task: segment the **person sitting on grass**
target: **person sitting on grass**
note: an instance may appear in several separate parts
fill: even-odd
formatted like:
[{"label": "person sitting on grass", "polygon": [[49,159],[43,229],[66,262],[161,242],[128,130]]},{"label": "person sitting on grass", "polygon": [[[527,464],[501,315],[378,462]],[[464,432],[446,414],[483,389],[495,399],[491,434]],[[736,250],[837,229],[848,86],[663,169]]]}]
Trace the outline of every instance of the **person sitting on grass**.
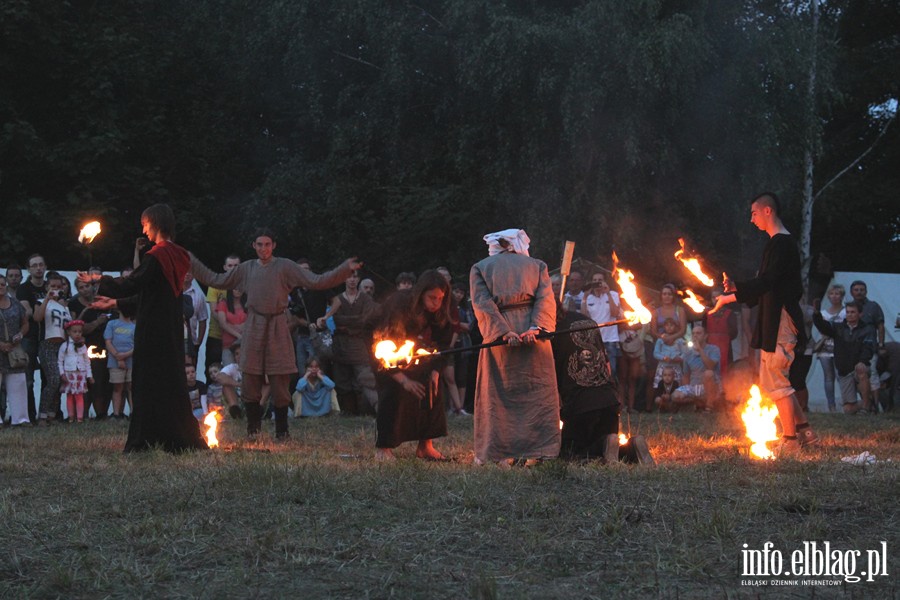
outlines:
[{"label": "person sitting on grass", "polygon": [[[219,374],[223,367],[221,363],[214,362],[209,365],[207,372],[207,380],[206,403],[207,411],[219,410],[223,410],[225,405],[223,387],[217,380]],[[233,418],[241,418],[240,410],[238,409],[236,417],[232,414]]]},{"label": "person sitting on grass", "polygon": [[672,393],[672,400],[674,405],[679,406],[694,404],[698,410],[709,412],[713,409],[718,398],[720,389],[719,376],[720,355],[717,347],[707,343],[705,328],[699,323],[695,323],[692,330],[693,346],[686,351],[684,358],[684,377],[688,383],[680,386]]},{"label": "person sitting on grass", "polygon": [[661,378],[656,387],[654,395],[654,403],[660,411],[665,412],[673,409],[673,395],[678,386],[675,369],[671,366],[664,366],[662,373]]},{"label": "person sitting on grass", "polygon": [[[243,374],[240,364],[242,350],[240,342],[236,342],[229,348],[236,362],[221,368],[216,377],[215,381],[222,386],[222,393],[225,403],[228,407],[229,415],[234,419],[240,419],[243,414],[242,408],[243,400],[242,394]],[[266,379],[261,392],[261,398],[264,400],[269,398],[270,385]]]},{"label": "person sitting on grass", "polygon": [[84,419],[84,395],[87,390],[88,383],[94,383],[88,351],[83,335],[84,321],[80,320],[71,320],[65,326],[68,340],[60,346],[58,354],[58,362],[59,372],[62,383],[62,391],[66,395],[67,403],[68,421],[72,423],[77,422],[81,423]]},{"label": "person sitting on grass", "polygon": [[185,370],[188,392],[191,402],[193,415],[202,422],[204,415],[204,406],[207,402],[207,386],[205,382],[197,380],[196,367],[191,364],[185,364]]},{"label": "person sitting on grass", "polygon": [[[241,386],[243,382],[243,374],[240,367],[241,347],[239,342],[235,342],[228,348],[233,356],[234,362],[225,366],[221,369],[216,377],[216,382],[222,386],[223,396],[226,405],[228,406],[229,414],[233,419],[239,419],[242,413],[241,406]],[[261,397],[266,398],[267,394],[264,393]]]},{"label": "person sitting on grass", "polygon": [[301,377],[296,386],[296,390],[293,395],[294,405],[294,412],[296,417],[316,417],[328,415],[331,411],[331,397],[335,384],[329,377],[322,372],[319,361],[314,358],[307,363],[305,374]]},{"label": "person sitting on grass", "polygon": [[104,332],[104,336],[107,353],[107,364],[110,375],[110,381],[113,385],[112,403],[113,407],[113,418],[120,419],[124,418],[124,396],[128,395],[129,413],[131,409],[132,358],[134,351],[134,335],[136,326],[134,320],[134,306],[128,302],[120,302],[118,306],[120,317],[108,322]]}]

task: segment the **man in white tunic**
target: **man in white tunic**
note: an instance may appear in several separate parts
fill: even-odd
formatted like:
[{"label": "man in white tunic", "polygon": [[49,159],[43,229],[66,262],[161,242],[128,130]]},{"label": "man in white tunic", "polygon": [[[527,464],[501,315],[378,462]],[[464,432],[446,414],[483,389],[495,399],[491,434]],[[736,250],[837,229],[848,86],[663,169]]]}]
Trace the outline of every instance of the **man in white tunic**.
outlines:
[{"label": "man in white tunic", "polygon": [[485,342],[503,339],[507,344],[481,350],[479,358],[475,402],[475,461],[480,464],[521,459],[532,460],[557,457],[560,449],[559,402],[554,362],[550,341],[537,339],[538,332],[555,330],[556,307],[546,264],[528,256],[529,239],[523,230],[512,229],[485,236],[490,256],[472,266],[470,277],[473,308]]},{"label": "man in white tunic", "polygon": [[355,258],[349,259],[333,270],[320,275],[299,266],[291,260],[272,256],[276,245],[274,234],[266,230],[259,230],[252,243],[259,259],[244,262],[227,273],[219,274],[213,272],[191,254],[193,276],[203,284],[224,290],[239,288],[247,293],[247,318],[244,324],[241,345],[241,370],[243,374],[242,395],[246,410],[248,434],[253,436],[260,432],[262,415],[261,398],[262,387],[267,377],[275,404],[276,438],[289,438],[287,414],[291,398],[289,386],[291,376],[297,372],[294,347],[290,333],[286,312],[290,291],[297,287],[309,289],[327,289],[342,283],[352,271],[362,266]]}]

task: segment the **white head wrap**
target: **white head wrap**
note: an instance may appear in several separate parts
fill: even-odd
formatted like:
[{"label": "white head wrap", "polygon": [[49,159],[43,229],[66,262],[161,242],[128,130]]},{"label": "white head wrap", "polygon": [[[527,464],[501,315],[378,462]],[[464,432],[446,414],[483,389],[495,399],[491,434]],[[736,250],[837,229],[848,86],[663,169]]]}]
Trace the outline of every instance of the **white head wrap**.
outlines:
[{"label": "white head wrap", "polygon": [[529,256],[528,250],[531,241],[525,231],[521,229],[509,229],[485,235],[483,239],[489,245],[489,255],[492,256],[505,251],[500,244],[500,240],[506,240],[517,254]]}]

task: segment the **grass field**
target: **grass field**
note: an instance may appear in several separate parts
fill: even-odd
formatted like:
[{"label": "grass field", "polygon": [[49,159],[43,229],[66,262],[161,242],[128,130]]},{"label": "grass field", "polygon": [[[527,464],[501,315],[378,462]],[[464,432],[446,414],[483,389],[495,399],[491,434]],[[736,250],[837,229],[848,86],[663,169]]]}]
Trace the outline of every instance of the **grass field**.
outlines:
[{"label": "grass field", "polygon": [[[659,467],[580,465],[552,461],[531,469],[472,466],[472,420],[450,419],[450,436],[436,445],[458,461],[439,465],[415,460],[413,444],[401,446],[396,463],[372,463],[374,423],[368,419],[333,417],[292,422],[292,442],[244,447],[240,422],[223,422],[222,449],[176,457],[158,451],[135,457],[121,455],[126,424],[110,422],[0,431],[0,598],[785,598],[897,598],[899,564],[888,562],[890,576],[833,587],[742,587],[742,546],[760,550],[768,540],[788,558],[805,541],[829,541],[834,549],[867,551],[887,542],[889,561],[896,558],[899,541],[900,414],[875,417],[811,416],[823,443],[801,460],[750,461],[737,419],[721,415],[681,414],[672,416],[652,414],[631,419],[631,430],[646,435]],[[839,458],[866,450],[891,461],[862,468],[843,464]]]}]

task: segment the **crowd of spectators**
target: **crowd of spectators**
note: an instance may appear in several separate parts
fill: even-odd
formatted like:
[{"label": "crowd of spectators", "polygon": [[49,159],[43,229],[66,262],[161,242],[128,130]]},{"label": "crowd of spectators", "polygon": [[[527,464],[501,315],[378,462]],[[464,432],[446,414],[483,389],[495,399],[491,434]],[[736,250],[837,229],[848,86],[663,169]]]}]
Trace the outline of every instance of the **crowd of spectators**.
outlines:
[{"label": "crowd of spectators", "polygon": [[[46,424],[63,419],[125,419],[130,410],[130,387],[134,341],[134,310],[127,302],[111,313],[93,308],[95,286],[78,281],[72,294],[69,280],[48,268],[42,256],[35,254],[27,259],[27,278],[19,265],[9,264],[0,280],[0,406],[5,425]],[[712,315],[698,315],[680,303],[675,285],[667,284],[644,300],[654,316],[647,326],[606,326],[599,331],[623,411],[716,411],[745,399],[747,374],[755,373],[756,352],[748,346],[755,311],[739,304]],[[339,289],[321,290],[296,287],[287,294],[287,313],[298,373],[291,379],[277,378],[275,391],[264,378],[261,403],[273,415],[273,398],[294,395],[289,410],[296,417],[318,417],[331,414],[376,416],[379,408],[378,367],[373,358],[373,335],[383,315],[382,306],[395,291],[412,289],[418,279],[414,272],[400,272],[393,282],[352,272]],[[886,343],[882,307],[867,298],[866,283],[856,280],[849,285],[852,301],[845,303],[845,286],[834,283],[821,300],[804,305],[811,335],[809,347],[797,349],[791,380],[806,408],[805,381],[813,358],[822,366],[828,410],[858,415],[892,409],[898,386],[898,343]],[[186,376],[195,414],[199,419],[210,409],[225,408],[234,419],[245,418],[240,358],[248,312],[244,278],[234,289],[209,288],[204,297],[189,273],[183,287]],[[555,275],[550,280],[561,311],[575,311],[599,324],[621,318],[623,302],[600,268],[588,273],[575,269],[565,281]],[[468,417],[474,411],[475,351],[457,353],[441,365],[439,391],[450,416]],[[452,338],[448,347],[464,349],[482,341],[470,302],[468,277],[454,279],[447,267],[437,268],[451,289]],[[222,263],[226,274],[242,265],[240,257],[231,254]],[[79,378],[68,374],[76,362],[87,376]],[[34,396],[35,373],[40,373],[40,395]],[[295,261],[303,269],[312,270],[308,258]],[[28,357],[25,365],[14,360],[16,353]],[[86,363],[75,360],[74,343]],[[66,324],[78,321],[71,336]],[[203,348],[206,364],[197,364]],[[137,261],[143,248],[134,248]]]},{"label": "crowd of spectators", "polygon": [[[657,294],[645,289],[643,303],[651,308],[652,319],[649,324],[638,327],[619,326],[602,328],[603,338],[612,371],[616,376],[621,409],[633,412],[694,410],[707,412],[722,409],[745,400],[749,382],[758,369],[758,351],[750,347],[749,339],[756,317],[756,309],[736,303],[714,314],[697,314],[680,302],[676,285],[666,283]],[[844,285],[835,284],[829,288],[823,301],[803,302],[809,345],[796,349],[790,378],[804,409],[808,409],[807,379],[813,359],[817,358],[823,369],[827,407],[830,412],[837,412],[834,384],[838,381],[843,412],[850,414],[866,414],[893,409],[897,392],[900,343],[885,342],[884,313],[878,303],[867,299],[867,287],[864,281],[854,281],[850,286],[852,301],[844,304]],[[562,276],[554,275],[551,280],[563,310],[579,312],[598,323],[616,320],[622,307],[620,296],[606,283],[606,272],[596,267],[592,272],[574,268],[566,280],[564,293]],[[722,290],[713,288],[710,301],[722,294]]]}]

